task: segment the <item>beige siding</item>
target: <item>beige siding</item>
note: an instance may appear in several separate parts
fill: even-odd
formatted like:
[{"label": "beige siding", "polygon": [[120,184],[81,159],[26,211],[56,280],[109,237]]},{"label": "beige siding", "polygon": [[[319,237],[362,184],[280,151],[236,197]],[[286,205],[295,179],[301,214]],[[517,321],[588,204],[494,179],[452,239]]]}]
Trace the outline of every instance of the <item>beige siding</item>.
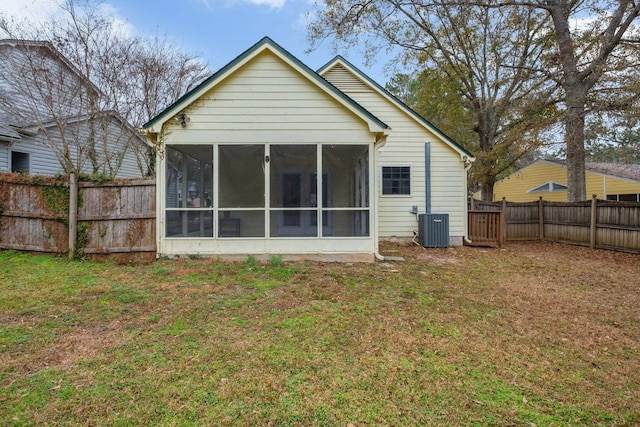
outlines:
[{"label": "beige siding", "polygon": [[[367,121],[327,94],[325,87],[321,88],[310,78],[267,48],[233,71],[228,77],[214,83],[213,87],[193,102],[184,111],[190,120],[183,129],[173,118],[163,125],[162,141],[167,144],[367,144],[371,153],[376,138]],[[246,255],[251,254],[365,254],[367,259],[372,259],[375,249],[374,232],[372,228],[368,237],[276,238],[229,239],[207,238],[182,239],[178,238],[164,238],[160,233],[158,242],[159,252],[169,254],[189,253]],[[165,190],[163,184],[165,163],[159,162],[158,204],[161,211],[164,207]],[[270,181],[267,181],[267,194],[273,194]],[[159,230],[163,230],[162,213],[159,224]],[[334,198],[340,195],[337,191]]]},{"label": "beige siding", "polygon": [[[464,165],[458,153],[392,102],[370,88],[366,91],[362,91],[362,86],[350,81],[356,78],[341,67],[336,73],[326,72],[324,77],[385,123],[391,128],[386,144],[380,149],[378,170],[376,172],[379,202],[379,237],[411,237],[418,226],[416,216],[410,212],[413,205],[417,205],[420,213],[424,213],[426,209],[425,182],[425,143],[431,143],[431,212],[449,214],[451,236],[461,238],[465,235],[465,205],[466,189]],[[381,196],[381,166],[411,166],[411,196]],[[338,80],[331,80],[338,75]]]},{"label": "beige siding", "polygon": [[[356,120],[354,116],[336,101],[329,98],[326,94],[273,54],[265,50],[250,63],[216,86],[188,108],[186,112],[190,120],[188,126],[183,129],[169,122],[166,127],[169,131],[166,143],[210,143],[214,142],[255,143],[334,143],[373,142],[373,137],[364,121]],[[170,132],[179,128],[180,132]]]},{"label": "beige siding", "polygon": [[323,77],[341,90],[346,93],[361,92],[369,92],[372,90],[365,83],[355,77],[346,69],[342,65],[338,64],[325,73]]}]

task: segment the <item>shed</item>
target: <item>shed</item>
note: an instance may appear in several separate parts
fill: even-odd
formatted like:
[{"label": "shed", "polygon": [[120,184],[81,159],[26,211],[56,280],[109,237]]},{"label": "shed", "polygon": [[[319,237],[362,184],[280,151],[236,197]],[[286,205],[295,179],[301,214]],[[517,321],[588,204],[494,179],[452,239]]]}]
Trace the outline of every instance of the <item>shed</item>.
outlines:
[{"label": "shed", "polygon": [[278,254],[284,257],[351,260],[374,260],[380,239],[412,239],[420,212],[440,212],[450,215],[450,243],[460,245],[466,234],[466,169],[474,157],[340,56],[315,72],[269,38],[265,37],[144,125],[149,141],[161,151],[157,167],[158,255],[195,254],[221,256],[236,256]]}]

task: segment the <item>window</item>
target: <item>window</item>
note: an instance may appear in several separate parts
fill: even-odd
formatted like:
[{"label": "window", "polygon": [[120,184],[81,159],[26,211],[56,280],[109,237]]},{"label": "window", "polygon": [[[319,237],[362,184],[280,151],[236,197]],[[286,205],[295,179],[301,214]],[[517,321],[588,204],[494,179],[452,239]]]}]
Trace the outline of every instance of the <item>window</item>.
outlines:
[{"label": "window", "polygon": [[218,193],[219,191],[218,237],[265,237],[265,150],[265,145],[246,145],[220,145],[218,166],[219,174]]},{"label": "window", "polygon": [[222,241],[237,238],[281,238],[370,237],[370,219],[369,144],[342,145],[324,144],[221,144],[206,145],[168,145],[166,149],[165,178],[165,236],[173,238],[216,238]]},{"label": "window", "polygon": [[406,166],[386,166],[382,168],[382,195],[411,195],[411,174],[410,167]]},{"label": "window", "polygon": [[16,173],[30,173],[30,168],[29,164],[30,157],[29,153],[25,153],[16,151],[11,151],[11,172]]},{"label": "window", "polygon": [[213,181],[213,150],[211,146],[183,145],[185,146],[167,146],[166,153],[166,237],[213,237],[212,185]]},{"label": "window", "polygon": [[317,222],[318,206],[316,173],[317,169],[317,145],[279,145],[273,144],[270,148],[270,196],[271,220],[270,233],[271,237],[285,237],[290,236],[303,237],[314,237],[318,235]]},{"label": "window", "polygon": [[328,180],[323,176],[323,182],[327,181],[328,191],[323,188],[322,236],[357,237],[365,237],[370,235],[369,204],[369,154],[368,147],[363,145],[324,145],[322,151],[322,164],[328,174]]},{"label": "window", "polygon": [[562,191],[567,190],[568,187],[566,185],[558,183],[558,182],[549,181],[549,182],[529,190],[528,193],[543,192],[549,192]]},{"label": "window", "polygon": [[607,200],[619,201],[623,201],[636,202],[640,201],[640,194],[612,194],[608,195],[607,196]]}]

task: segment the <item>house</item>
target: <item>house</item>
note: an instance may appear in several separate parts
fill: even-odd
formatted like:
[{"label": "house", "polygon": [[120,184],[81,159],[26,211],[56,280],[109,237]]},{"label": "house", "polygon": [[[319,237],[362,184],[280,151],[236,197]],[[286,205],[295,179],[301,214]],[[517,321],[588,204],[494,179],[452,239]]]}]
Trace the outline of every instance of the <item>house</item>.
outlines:
[{"label": "house", "polygon": [[[494,200],[500,200],[504,197],[507,201],[524,202],[537,200],[541,197],[548,201],[567,201],[567,168],[564,162],[549,160],[537,160],[497,182],[494,187]],[[586,188],[587,198],[594,194],[600,199],[624,201],[640,201],[640,165],[586,162],[585,166]],[[479,198],[479,194],[474,197]]]},{"label": "house", "polygon": [[466,170],[474,159],[470,153],[458,145],[343,58],[337,57],[315,72],[269,38],[265,37],[144,125],[149,139],[160,151],[157,167],[157,244],[159,255],[195,254],[221,256],[245,256],[249,254],[279,254],[286,257],[352,260],[374,260],[380,239],[401,239],[409,242],[418,228],[418,213],[440,213],[448,215],[448,240],[451,245],[461,245],[466,235]]},{"label": "house", "polygon": [[70,171],[69,163],[85,174],[99,174],[119,178],[144,176],[146,172],[144,157],[149,155],[145,139],[118,114],[114,111],[101,111],[91,105],[99,98],[100,92],[82,73],[48,42],[4,39],[0,41],[0,153],[0,172],[17,172],[35,175],[53,175]]}]

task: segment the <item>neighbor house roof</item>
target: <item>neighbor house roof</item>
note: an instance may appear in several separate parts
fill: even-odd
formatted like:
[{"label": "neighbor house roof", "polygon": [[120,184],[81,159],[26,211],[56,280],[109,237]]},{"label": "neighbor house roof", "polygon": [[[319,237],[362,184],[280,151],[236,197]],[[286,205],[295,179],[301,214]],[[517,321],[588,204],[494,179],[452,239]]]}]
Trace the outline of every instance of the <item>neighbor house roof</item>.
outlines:
[{"label": "neighbor house roof", "polygon": [[352,99],[332,85],[286,50],[268,37],[265,37],[259,41],[192,90],[188,92],[144,125],[143,128],[155,133],[160,131],[162,125],[196,100],[205,93],[218,84],[259,54],[266,50],[270,51],[287,63],[319,88],[369,124],[370,131],[384,133],[390,128],[383,122]]},{"label": "neighbor house roof", "polygon": [[[79,116],[70,116],[66,118],[58,118],[58,120],[64,122],[65,125],[87,121],[100,118],[106,118],[117,121],[122,129],[126,129],[135,139],[144,144],[150,144],[143,135],[128,122],[115,110],[106,110],[91,114],[87,113]],[[27,123],[18,127],[10,126],[19,132],[18,139],[21,139],[19,134],[30,135],[35,135],[42,129],[50,128],[57,125],[56,120],[52,119],[43,123],[37,122]],[[2,134],[2,127],[0,124],[0,139]]]},{"label": "neighbor house roof", "polygon": [[342,66],[355,76],[364,82],[368,86],[385,98],[394,104],[415,120],[421,125],[442,139],[447,144],[462,155],[467,157],[471,161],[476,160],[471,153],[452,139],[430,122],[383,87],[340,55],[339,55],[317,70],[318,74],[323,75],[324,73],[337,65]]},{"label": "neighbor house roof", "polygon": [[[636,164],[606,163],[607,162],[585,162],[585,170],[595,173],[609,175],[614,177],[628,179],[636,181],[640,181],[640,165]],[[552,160],[539,160],[532,163],[543,161],[553,163],[566,168],[567,166],[566,161]]]},{"label": "neighbor house roof", "polygon": [[601,163],[587,162],[585,165],[586,169],[594,172],[607,174],[618,177],[640,181],[640,165],[636,164],[627,164],[605,163]]},{"label": "neighbor house roof", "polygon": [[8,142],[19,141],[21,137],[14,127],[9,125],[5,125],[0,123],[0,141]]},{"label": "neighbor house roof", "polygon": [[65,66],[68,70],[82,80],[87,86],[87,87],[97,94],[101,94],[102,93],[98,87],[88,78],[66,57],[57,49],[54,46],[51,42],[47,41],[26,40],[20,39],[0,39],[0,47],[4,46],[13,48],[34,49],[42,49],[55,59]]}]

